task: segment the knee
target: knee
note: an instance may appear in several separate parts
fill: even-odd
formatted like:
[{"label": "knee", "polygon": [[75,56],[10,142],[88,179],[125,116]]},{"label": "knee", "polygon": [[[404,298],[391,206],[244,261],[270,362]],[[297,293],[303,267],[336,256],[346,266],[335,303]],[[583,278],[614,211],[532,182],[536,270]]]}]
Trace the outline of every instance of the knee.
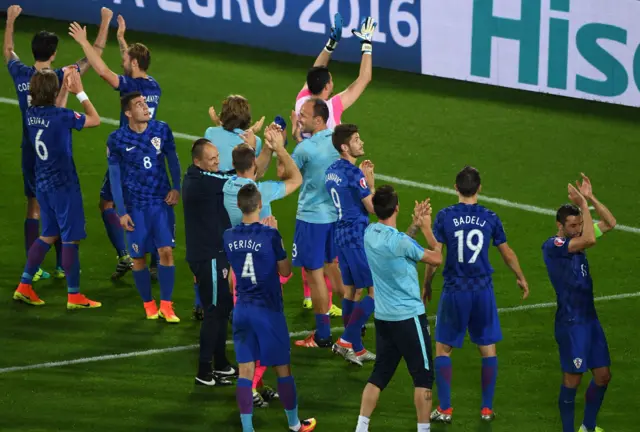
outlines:
[{"label": "knee", "polygon": [[596,384],[597,385],[601,387],[607,386],[611,380],[612,376],[610,371],[607,368],[607,370],[594,374],[594,380]]},{"label": "knee", "polygon": [[563,377],[563,386],[567,388],[578,388],[581,382],[582,376],[582,374],[573,374],[565,373]]},{"label": "knee", "polygon": [[172,248],[170,247],[163,247],[158,249],[158,252],[161,262],[165,262],[170,261],[169,265],[173,264],[173,259]]},{"label": "knee", "polygon": [[134,258],[133,261],[133,269],[134,271],[138,271],[143,270],[146,266],[146,262],[145,258]]}]

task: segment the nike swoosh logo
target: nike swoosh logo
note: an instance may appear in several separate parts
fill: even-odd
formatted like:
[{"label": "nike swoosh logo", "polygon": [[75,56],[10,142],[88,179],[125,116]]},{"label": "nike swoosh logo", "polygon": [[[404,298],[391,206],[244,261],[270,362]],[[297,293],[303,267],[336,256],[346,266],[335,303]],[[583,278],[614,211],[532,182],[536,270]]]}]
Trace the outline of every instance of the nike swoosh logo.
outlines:
[{"label": "nike swoosh logo", "polygon": [[132,150],[135,149],[135,145],[134,147],[127,147],[126,150],[127,152]]}]

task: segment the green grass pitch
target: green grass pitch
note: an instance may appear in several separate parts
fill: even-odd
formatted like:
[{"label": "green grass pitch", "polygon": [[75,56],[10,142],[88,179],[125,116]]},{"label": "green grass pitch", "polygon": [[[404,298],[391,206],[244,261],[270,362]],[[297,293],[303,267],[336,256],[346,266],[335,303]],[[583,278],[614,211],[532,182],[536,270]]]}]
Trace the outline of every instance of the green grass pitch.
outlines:
[{"label": "green grass pitch", "polygon": [[[343,118],[360,126],[367,156],[376,164],[376,172],[418,182],[451,187],[456,172],[467,163],[481,170],[485,195],[551,209],[567,201],[566,185],[583,171],[591,177],[596,195],[611,209],[620,224],[638,226],[637,172],[639,127],[632,109],[376,69],[371,86]],[[108,280],[117,260],[103,228],[98,208],[99,190],[106,167],[105,142],[114,126],[108,125],[74,134],[74,153],[84,196],[88,238],[81,246],[82,290],[104,304],[101,309],[71,313],[65,310],[65,281],[41,281],[35,287],[48,304],[40,309],[12,302],[11,298],[24,264],[23,232],[24,206],[20,165],[20,115],[17,106],[0,102],[0,163],[5,189],[0,205],[0,323],[0,369],[98,356],[197,344],[199,323],[190,320],[193,293],[191,276],[185,262],[182,210],[178,207],[175,306],[182,323],[175,326],[145,321],[142,305],[130,275],[116,285]],[[234,389],[203,389],[192,386],[198,353],[194,348],[152,355],[0,373],[0,431],[234,431],[240,428]],[[251,101],[254,117],[288,115],[313,59],[220,44],[129,32],[126,39],[146,43],[154,53],[150,73],[162,84],[163,94],[158,118],[168,122],[174,131],[200,136],[209,125],[207,108],[232,93],[241,93]],[[432,427],[436,431],[497,431],[547,432],[561,429],[556,404],[561,375],[553,332],[553,306],[501,314],[504,339],[498,346],[499,368],[495,405],[497,419],[489,426],[479,421],[480,389],[480,358],[469,342],[453,356],[453,384],[454,425]],[[326,351],[292,348],[292,361],[299,392],[300,415],[318,417],[318,431],[354,431],[361,393],[372,366],[356,369]],[[607,431],[637,431],[636,413],[638,398],[640,345],[635,338],[638,297],[598,302],[597,306],[611,348],[613,377],[598,422]],[[496,204],[488,205],[502,217],[510,244],[518,254],[531,288],[531,297],[523,304],[513,277],[493,252],[496,294],[499,308],[555,301],[543,264],[540,246],[555,230],[553,217]],[[613,231],[589,253],[597,296],[640,292],[634,272],[638,268],[637,233]],[[403,365],[384,394],[371,421],[372,432],[416,430],[411,381]],[[66,24],[23,17],[17,21],[16,50],[23,60],[31,62],[29,44],[32,33],[46,27],[62,36],[56,65],[65,65],[83,56],[80,48],[67,35]],[[313,324],[313,316],[301,309],[302,291],[299,273],[285,287],[285,306],[290,332],[308,330]],[[118,118],[118,96],[91,70],[84,79],[85,89],[103,117]],[[456,201],[454,196],[413,187],[398,186],[401,202],[400,227],[408,226],[414,200],[430,197],[435,211]],[[279,402],[264,410],[256,410],[254,420],[257,431],[286,431],[285,415]],[[291,197],[273,205],[286,244],[292,244],[296,198]],[[337,89],[343,88],[356,78],[358,65],[331,63]],[[103,58],[115,71],[121,70],[114,29]],[[15,99],[15,92],[7,72],[0,74],[0,97]],[[183,169],[189,164],[190,141],[177,140]],[[584,384],[576,401],[576,429],[582,416]],[[442,279],[438,277],[429,315],[434,315]],[[372,330],[364,342],[375,351]],[[55,253],[49,253],[45,268],[51,269]],[[269,370],[265,381],[275,384],[275,375]],[[78,109],[79,103],[72,97],[68,106]]]}]

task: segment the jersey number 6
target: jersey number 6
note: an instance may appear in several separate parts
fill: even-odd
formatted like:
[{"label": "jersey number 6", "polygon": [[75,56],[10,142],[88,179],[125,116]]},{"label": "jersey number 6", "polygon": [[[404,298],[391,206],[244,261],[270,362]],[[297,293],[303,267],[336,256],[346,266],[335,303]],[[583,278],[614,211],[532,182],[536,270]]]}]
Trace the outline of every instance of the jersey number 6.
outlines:
[{"label": "jersey number 6", "polygon": [[48,150],[44,142],[40,140],[41,137],[44,131],[43,129],[39,129],[37,133],[35,140],[36,153],[41,160],[46,161],[48,158]]}]

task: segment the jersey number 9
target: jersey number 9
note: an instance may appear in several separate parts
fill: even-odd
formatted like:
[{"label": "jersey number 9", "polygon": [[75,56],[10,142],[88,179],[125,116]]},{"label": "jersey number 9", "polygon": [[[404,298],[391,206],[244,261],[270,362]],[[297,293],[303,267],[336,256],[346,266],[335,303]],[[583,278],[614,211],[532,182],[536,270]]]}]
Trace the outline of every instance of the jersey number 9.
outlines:
[{"label": "jersey number 9", "polygon": [[342,220],[342,212],[340,200],[339,195],[335,188],[331,188],[331,196],[338,213],[338,219]]},{"label": "jersey number 9", "polygon": [[466,237],[466,243],[464,238],[464,230],[457,230],[454,234],[458,241],[457,253],[458,255],[458,263],[464,263],[464,242],[466,244],[467,248],[473,252],[473,254],[467,263],[471,264],[475,263],[483,247],[484,241],[484,237],[483,232],[477,229],[470,230]]}]

